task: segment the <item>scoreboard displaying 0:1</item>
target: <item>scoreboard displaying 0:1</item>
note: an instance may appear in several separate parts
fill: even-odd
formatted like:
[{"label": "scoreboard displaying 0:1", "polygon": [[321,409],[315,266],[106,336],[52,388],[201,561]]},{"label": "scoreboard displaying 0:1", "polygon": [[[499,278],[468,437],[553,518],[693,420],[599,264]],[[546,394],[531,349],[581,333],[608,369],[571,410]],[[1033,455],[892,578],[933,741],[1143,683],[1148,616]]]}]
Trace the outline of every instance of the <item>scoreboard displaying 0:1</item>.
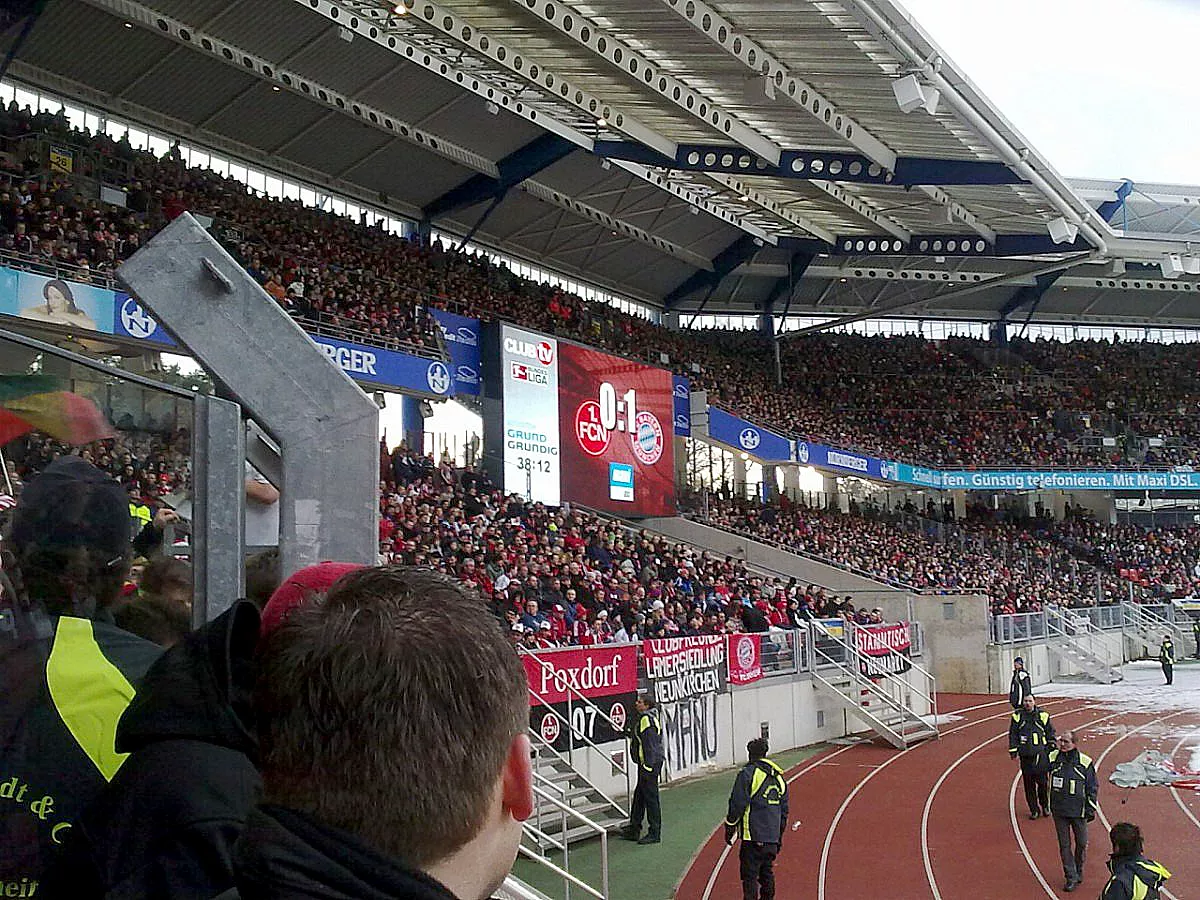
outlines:
[{"label": "scoreboard displaying 0:1", "polygon": [[558,367],[559,429],[561,441],[561,491],[563,499],[622,514],[652,516],[671,515],[675,513],[672,378],[668,371],[610,355],[594,349],[560,342]]},{"label": "scoreboard displaying 0:1", "polygon": [[549,505],[573,502],[623,515],[646,516],[675,514],[672,377],[668,371],[503,324],[497,328],[492,385],[485,384],[485,397],[500,400],[500,416],[485,416],[485,436],[493,466],[501,460],[503,489]]}]

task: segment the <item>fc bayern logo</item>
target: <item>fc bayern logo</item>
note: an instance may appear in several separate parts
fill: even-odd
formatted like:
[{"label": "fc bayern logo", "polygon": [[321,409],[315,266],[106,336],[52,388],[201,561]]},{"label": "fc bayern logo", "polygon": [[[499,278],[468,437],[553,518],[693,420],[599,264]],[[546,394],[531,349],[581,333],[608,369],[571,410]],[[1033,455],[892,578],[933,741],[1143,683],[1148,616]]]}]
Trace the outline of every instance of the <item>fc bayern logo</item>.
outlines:
[{"label": "fc bayern logo", "polygon": [[578,443],[585,453],[594,457],[602,456],[607,450],[610,442],[610,432],[602,425],[600,409],[597,401],[589,400],[584,402],[578,407],[575,417],[575,431]]},{"label": "fc bayern logo", "polygon": [[761,438],[759,432],[753,428],[747,428],[742,430],[739,436],[739,443],[742,448],[746,450],[754,450],[759,446]]},{"label": "fc bayern logo", "polygon": [[752,668],[756,663],[755,641],[751,638],[747,637],[742,637],[737,644],[736,655],[740,666],[744,669]]},{"label": "fc bayern logo", "polygon": [[802,463],[808,463],[810,456],[810,452],[808,444],[802,440],[797,443],[797,452],[798,460]]},{"label": "fc bayern logo", "polygon": [[646,411],[638,412],[635,422],[635,431],[632,437],[632,447],[635,457],[645,465],[652,465],[658,461],[663,453],[664,445],[663,431],[657,418],[653,413]]},{"label": "fc bayern logo", "polygon": [[427,383],[431,391],[435,394],[442,395],[449,391],[451,384],[451,376],[449,370],[443,363],[435,361],[428,366],[427,375]]}]

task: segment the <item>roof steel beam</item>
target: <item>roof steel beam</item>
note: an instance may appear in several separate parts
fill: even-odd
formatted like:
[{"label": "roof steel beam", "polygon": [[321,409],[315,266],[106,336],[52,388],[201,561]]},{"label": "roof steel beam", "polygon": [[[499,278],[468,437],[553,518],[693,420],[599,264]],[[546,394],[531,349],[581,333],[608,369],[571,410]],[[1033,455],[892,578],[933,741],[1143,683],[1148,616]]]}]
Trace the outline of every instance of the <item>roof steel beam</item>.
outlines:
[{"label": "roof steel beam", "polygon": [[739,31],[735,25],[709,5],[699,0],[658,0],[665,6],[693,25],[698,31],[757,76],[765,77],[773,84],[778,96],[784,97],[825,126],[872,161],[890,171],[895,171],[897,155],[847,113],[794,73],[758,43]]},{"label": "roof steel beam", "polygon": [[712,291],[724,278],[753,257],[761,247],[751,235],[743,235],[727,247],[712,260],[711,271],[701,271],[690,276],[663,298],[664,308],[670,311],[680,300],[693,293],[704,290]]},{"label": "roof steel beam", "polygon": [[575,145],[552,133],[544,132],[539,137],[505,157],[496,164],[497,176],[478,174],[446,192],[426,205],[423,210],[423,218],[429,219],[488,200],[500,200],[514,186],[540,172],[564,158],[576,149]]},{"label": "roof steel beam", "polygon": [[779,164],[773,165],[738,146],[711,144],[680,144],[674,159],[668,159],[638,144],[622,141],[596,140],[593,150],[597,155],[631,160],[683,170],[744,175],[758,175],[776,178],[812,181],[831,181],[911,187],[921,185],[995,185],[1028,183],[1003,163],[910,157],[898,158],[894,174],[861,154],[832,152],[827,150],[790,148],[781,151]]},{"label": "roof steel beam", "polygon": [[[94,6],[191,49],[296,94],[335,113],[342,114],[485,175],[498,178],[499,170],[494,162],[473,151],[334,90],[302,74],[244,50],[223,39],[130,0],[86,0]],[[301,136],[328,119],[322,116],[267,154],[201,129],[203,135],[195,138],[221,152],[227,152],[276,171],[280,161],[274,157]],[[95,91],[16,62],[14,72],[31,72],[30,80],[104,109],[111,99],[96,95]],[[378,197],[358,186],[288,161],[286,166],[303,179],[316,185],[325,184],[352,198],[378,206]],[[700,255],[653,236],[644,230],[614,218],[612,227],[628,237],[643,242],[693,265],[708,262]],[[129,116],[177,135],[196,134],[196,125],[170,120],[152,111],[139,108]],[[683,198],[703,206],[706,212],[724,218],[714,206],[697,199]],[[539,185],[532,185],[535,197],[560,193]],[[402,210],[392,201],[391,207],[405,216],[416,217],[416,212],[406,204]],[[517,102],[506,98],[503,103],[510,109]],[[579,212],[595,222],[597,217]],[[590,139],[580,134],[580,138],[590,144]]]},{"label": "roof steel beam", "polygon": [[557,0],[541,0],[535,3],[510,0],[512,4],[528,12],[651,90],[670,101],[678,110],[701,121],[719,133],[725,135],[769,164],[778,165],[782,148],[671,74],[641,53],[571,7]]},{"label": "roof steel beam", "polygon": [[624,236],[634,238],[703,270],[711,270],[712,263],[706,257],[680,245],[656,236],[651,232],[552,188],[534,181],[526,181],[518,187],[523,191],[543,201],[569,211],[594,223],[608,228]]},{"label": "roof steel beam", "polygon": [[782,204],[753,186],[735,177],[719,174],[709,174],[709,178],[735,192],[743,203],[754,204],[784,222],[803,229],[807,232],[827,242],[833,242],[836,238],[833,232]]},{"label": "roof steel beam", "polygon": [[306,76],[241,48],[221,38],[131,0],[85,0],[90,4],[136,25],[246,73],[267,81],[320,105],[377,127],[386,133],[399,135],[402,139],[475,170],[496,174],[495,164],[484,156],[397,118],[383,110],[362,103]]},{"label": "roof steel beam", "polygon": [[508,44],[432,0],[405,0],[404,4],[409,10],[406,15],[394,15],[388,7],[364,0],[294,0],[300,5],[326,15],[332,20],[356,32],[380,29],[387,39],[411,41],[434,33],[450,40],[454,47],[425,47],[424,52],[440,49],[439,57],[458,48],[467,50],[476,62],[501,70],[516,78],[520,84],[554,101],[555,105],[572,107],[590,117],[593,123],[603,118],[606,128],[625,135],[671,157],[675,152],[675,142],[663,136],[624,109],[607,103],[574,81],[518,48]]},{"label": "roof steel beam", "polygon": [[911,241],[912,233],[900,224],[876,209],[874,204],[861,198],[835,183],[818,181],[810,183],[812,187],[830,196],[855,214],[893,237],[905,242]]},{"label": "roof steel beam", "polygon": [[953,287],[939,294],[910,297],[862,312],[839,317],[830,321],[788,332],[785,336],[790,338],[837,328],[867,319],[875,318],[899,312],[927,302],[940,303],[948,299],[956,299],[985,291],[1019,279],[1032,278],[1051,272],[1069,268],[1097,259],[1096,251],[1080,253],[1069,260],[1062,260],[1032,268],[1024,271],[1005,274],[997,277],[966,285]]},{"label": "roof steel beam", "polygon": [[951,218],[962,222],[970,227],[979,235],[990,243],[995,243],[997,235],[993,229],[984,223],[973,213],[939,187],[924,184],[916,188],[935,201],[941,204],[949,211]]},{"label": "roof steel beam", "polygon": [[1033,285],[1026,285],[1017,289],[1010,298],[999,310],[998,317],[1000,322],[1006,322],[1008,317],[1022,307],[1027,305],[1031,306],[1031,314],[1035,312],[1044,295],[1065,272],[1065,268],[1055,271],[1047,272],[1037,276]]}]

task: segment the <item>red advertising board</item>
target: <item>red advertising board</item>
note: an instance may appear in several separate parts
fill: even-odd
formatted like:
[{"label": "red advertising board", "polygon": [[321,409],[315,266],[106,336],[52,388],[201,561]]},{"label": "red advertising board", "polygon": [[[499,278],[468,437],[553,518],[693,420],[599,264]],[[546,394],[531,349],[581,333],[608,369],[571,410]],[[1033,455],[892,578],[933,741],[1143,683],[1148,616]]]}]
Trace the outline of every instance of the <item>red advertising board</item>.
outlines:
[{"label": "red advertising board", "polygon": [[624,515],[649,516],[675,514],[672,375],[668,371],[614,356],[589,348],[560,341],[558,368],[560,446],[562,499]]},{"label": "red advertising board", "polygon": [[[558,750],[566,749],[572,741],[578,746],[586,741],[601,744],[622,739],[625,725],[633,719],[637,685],[637,645],[585,647],[521,654],[530,688],[530,727]],[[586,697],[590,704],[579,698]]]},{"label": "red advertising board", "polygon": [[860,658],[860,666],[864,675],[875,676],[886,674],[900,674],[910,669],[911,636],[909,622],[882,625],[862,626],[855,627],[855,642]]},{"label": "red advertising board", "polygon": [[734,685],[744,685],[754,683],[764,677],[761,648],[761,634],[736,634],[728,636],[729,646],[728,654],[729,672],[729,682]]}]

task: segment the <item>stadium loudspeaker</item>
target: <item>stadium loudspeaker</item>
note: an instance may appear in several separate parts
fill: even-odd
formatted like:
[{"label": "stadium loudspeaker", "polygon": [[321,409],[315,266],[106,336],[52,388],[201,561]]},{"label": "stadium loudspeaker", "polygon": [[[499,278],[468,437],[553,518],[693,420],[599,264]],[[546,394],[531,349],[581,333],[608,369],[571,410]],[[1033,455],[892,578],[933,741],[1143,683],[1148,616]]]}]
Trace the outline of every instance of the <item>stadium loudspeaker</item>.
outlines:
[{"label": "stadium loudspeaker", "polygon": [[1163,277],[1167,279],[1174,279],[1180,277],[1184,272],[1184,265],[1183,258],[1177,254],[1165,254],[1160,261],[1160,268]]},{"label": "stadium loudspeaker", "polygon": [[1078,226],[1069,222],[1063,217],[1059,217],[1047,223],[1047,227],[1050,237],[1056,244],[1073,243],[1078,235]]},{"label": "stadium loudspeaker", "polygon": [[1200,256],[1195,255],[1183,256],[1184,273],[1190,275],[1200,275]]},{"label": "stadium loudspeaker", "polygon": [[911,74],[893,81],[892,86],[897,104],[902,112],[907,114],[925,105],[927,101],[925,92],[917,76]]}]

